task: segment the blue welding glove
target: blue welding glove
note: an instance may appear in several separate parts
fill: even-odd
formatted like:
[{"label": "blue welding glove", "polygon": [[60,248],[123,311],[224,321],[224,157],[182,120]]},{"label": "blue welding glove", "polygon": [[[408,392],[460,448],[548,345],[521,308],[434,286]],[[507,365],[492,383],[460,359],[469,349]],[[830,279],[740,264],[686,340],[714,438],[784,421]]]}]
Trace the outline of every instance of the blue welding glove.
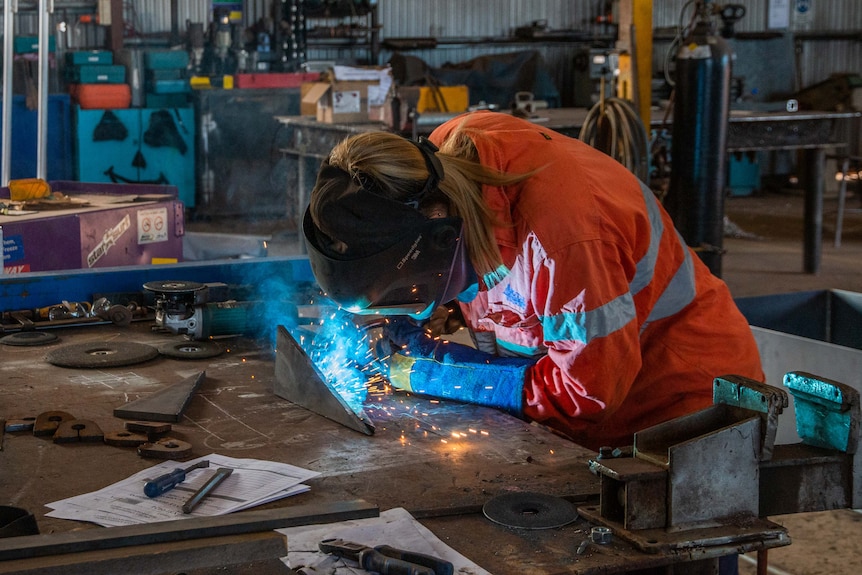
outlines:
[{"label": "blue welding glove", "polygon": [[497,408],[518,416],[522,415],[524,386],[527,371],[536,360],[519,358],[504,358],[485,353],[468,346],[433,338],[425,331],[408,320],[400,319],[390,320],[387,333],[395,348],[389,359],[389,379],[393,387],[414,393]]}]

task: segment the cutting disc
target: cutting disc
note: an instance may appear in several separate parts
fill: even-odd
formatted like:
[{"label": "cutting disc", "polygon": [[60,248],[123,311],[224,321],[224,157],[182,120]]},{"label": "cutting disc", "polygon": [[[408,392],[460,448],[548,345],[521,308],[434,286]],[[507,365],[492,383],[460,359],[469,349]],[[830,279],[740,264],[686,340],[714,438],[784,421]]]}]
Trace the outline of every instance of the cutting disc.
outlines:
[{"label": "cutting disc", "polygon": [[37,346],[58,341],[58,336],[53,333],[42,331],[23,331],[7,335],[0,338],[0,343],[7,345],[18,346]]},{"label": "cutting disc", "polygon": [[162,345],[157,348],[161,354],[176,359],[203,359],[215,357],[223,353],[223,348],[217,342],[209,341],[182,341],[174,343]]},{"label": "cutting disc", "polygon": [[154,347],[145,344],[126,342],[90,342],[79,344],[73,344],[52,350],[47,354],[46,359],[49,363],[62,367],[79,368],[96,368],[125,366],[144,362],[158,357],[159,351]]},{"label": "cutting disc", "polygon": [[205,289],[205,285],[197,282],[178,280],[171,280],[167,281],[159,281],[147,282],[142,286],[148,291],[167,294],[182,294],[191,293]]},{"label": "cutting disc", "polygon": [[577,519],[577,510],[571,503],[561,498],[540,493],[524,492],[516,492],[498,496],[486,502],[483,508],[483,513],[488,519],[504,526],[528,529],[549,529],[563,526]]}]

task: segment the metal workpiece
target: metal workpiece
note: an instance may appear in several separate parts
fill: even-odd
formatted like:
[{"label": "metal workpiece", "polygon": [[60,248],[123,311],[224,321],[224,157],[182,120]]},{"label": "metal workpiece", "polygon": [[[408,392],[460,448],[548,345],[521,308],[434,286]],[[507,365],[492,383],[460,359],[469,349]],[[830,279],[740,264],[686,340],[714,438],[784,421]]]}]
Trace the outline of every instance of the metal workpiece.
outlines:
[{"label": "metal workpiece", "polygon": [[367,435],[374,435],[375,425],[364,409],[357,409],[346,402],[342,395],[335,390],[332,384],[314,363],[294,336],[283,326],[278,326],[274,393],[279,396],[349,428]]}]

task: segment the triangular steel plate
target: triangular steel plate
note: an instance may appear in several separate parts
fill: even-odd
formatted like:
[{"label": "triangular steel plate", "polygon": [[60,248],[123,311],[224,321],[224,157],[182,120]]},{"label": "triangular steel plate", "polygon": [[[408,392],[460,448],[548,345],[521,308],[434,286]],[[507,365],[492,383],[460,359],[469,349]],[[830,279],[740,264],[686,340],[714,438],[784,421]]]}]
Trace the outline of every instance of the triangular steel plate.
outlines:
[{"label": "triangular steel plate", "polygon": [[141,399],[126,404],[114,410],[114,417],[147,421],[170,422],[179,422],[186,407],[205,378],[205,372],[201,371],[196,375],[161,390]]},{"label": "triangular steel plate", "polygon": [[296,340],[284,326],[279,325],[276,344],[277,348],[275,367],[275,394],[338,423],[367,435],[373,435],[375,428],[370,419],[364,411],[355,412],[330,385]]}]

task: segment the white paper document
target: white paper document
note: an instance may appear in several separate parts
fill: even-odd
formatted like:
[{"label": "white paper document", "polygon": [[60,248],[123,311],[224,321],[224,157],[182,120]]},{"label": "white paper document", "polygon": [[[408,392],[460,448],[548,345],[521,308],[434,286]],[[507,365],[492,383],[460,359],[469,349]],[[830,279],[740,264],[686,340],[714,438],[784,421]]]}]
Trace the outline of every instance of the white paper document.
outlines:
[{"label": "white paper document", "polygon": [[[197,516],[212,516],[228,514],[310,490],[302,482],[317,477],[318,473],[287,464],[255,459],[238,459],[212,454],[185,462],[169,461],[160,463],[100,490],[47,504],[53,510],[45,515],[51,517],[92,522],[106,527],[155,522]],[[186,469],[202,460],[209,460],[209,467],[190,470],[183,482],[159,496],[151,498],[144,494],[145,483],[178,468]],[[228,468],[234,471],[188,515],[182,512],[182,505],[220,468]]]},{"label": "white paper document", "polygon": [[323,525],[302,526],[275,530],[286,535],[288,542],[288,556],[283,560],[288,567],[309,574],[365,574],[370,573],[357,566],[356,562],[321,553],[318,546],[321,540],[337,538],[371,547],[386,545],[400,549],[429,555],[452,562],[455,574],[472,575],[489,575],[491,574],[444,543],[403,508],[394,508],[380,513],[380,517],[347,521]]}]

